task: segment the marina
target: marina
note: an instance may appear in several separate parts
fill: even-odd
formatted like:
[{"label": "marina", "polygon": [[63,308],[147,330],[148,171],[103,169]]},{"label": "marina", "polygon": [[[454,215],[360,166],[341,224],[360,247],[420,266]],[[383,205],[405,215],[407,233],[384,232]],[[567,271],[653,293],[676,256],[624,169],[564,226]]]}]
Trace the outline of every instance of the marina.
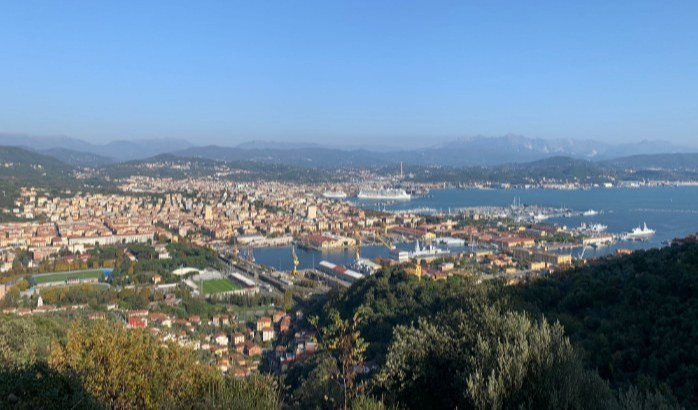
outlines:
[{"label": "marina", "polygon": [[[557,224],[590,237],[580,245],[560,244],[549,247],[550,251],[571,253],[575,257],[592,258],[614,253],[619,249],[645,249],[665,246],[672,240],[698,232],[698,187],[692,186],[669,187],[597,189],[564,191],[540,189],[505,190],[501,189],[452,189],[432,190],[429,196],[383,205],[388,212],[410,212],[431,215],[454,215],[463,212],[473,215],[478,214],[485,218],[500,218],[519,217],[521,222],[552,224]],[[354,249],[323,251],[298,248],[297,251],[301,269],[317,268],[320,261],[325,260],[339,265],[350,266],[356,262]],[[291,270],[293,266],[290,247],[256,248],[254,254],[257,262],[281,270]],[[394,258],[396,252],[415,252],[414,241],[397,241],[393,253],[384,245],[365,245],[361,247],[361,257],[369,261],[379,258]],[[469,251],[467,241],[461,238],[436,238],[433,244],[435,248],[457,253]],[[373,209],[384,209],[381,205],[372,202],[353,200],[360,206]],[[638,235],[636,228],[644,229],[645,224],[652,234]]]}]

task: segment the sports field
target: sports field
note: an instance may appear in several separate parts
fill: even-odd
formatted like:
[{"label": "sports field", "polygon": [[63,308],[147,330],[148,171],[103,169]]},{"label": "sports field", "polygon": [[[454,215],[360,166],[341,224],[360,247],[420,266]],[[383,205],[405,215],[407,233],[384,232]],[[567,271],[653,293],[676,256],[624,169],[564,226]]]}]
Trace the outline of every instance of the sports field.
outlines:
[{"label": "sports field", "polygon": [[204,294],[209,294],[226,292],[235,290],[240,289],[240,286],[227,279],[211,279],[203,281],[202,285]]},{"label": "sports field", "polygon": [[47,283],[54,282],[60,282],[65,281],[69,279],[83,279],[94,278],[101,279],[104,275],[101,270],[89,270],[85,271],[63,272],[48,274],[34,275],[33,278],[37,284]]}]

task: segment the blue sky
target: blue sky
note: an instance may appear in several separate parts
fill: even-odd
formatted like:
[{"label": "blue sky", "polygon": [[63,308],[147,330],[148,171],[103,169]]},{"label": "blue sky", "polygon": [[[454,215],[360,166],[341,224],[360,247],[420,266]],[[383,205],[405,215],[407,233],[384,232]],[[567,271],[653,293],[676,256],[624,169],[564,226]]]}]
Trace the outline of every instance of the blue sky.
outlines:
[{"label": "blue sky", "polygon": [[348,145],[376,143],[422,145],[463,136],[517,134],[533,137],[593,139],[622,142],[654,138],[693,145],[698,136],[698,1],[375,1],[223,1],[83,1],[17,1],[2,2],[0,15],[0,131],[73,136],[95,142],[122,139],[173,137],[200,143],[233,144],[249,140],[309,141]]}]

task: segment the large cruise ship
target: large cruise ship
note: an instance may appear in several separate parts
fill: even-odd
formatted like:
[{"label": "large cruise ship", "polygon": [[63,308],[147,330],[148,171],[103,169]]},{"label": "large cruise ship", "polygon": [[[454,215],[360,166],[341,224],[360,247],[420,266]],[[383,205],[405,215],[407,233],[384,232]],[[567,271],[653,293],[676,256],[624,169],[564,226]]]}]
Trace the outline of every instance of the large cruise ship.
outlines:
[{"label": "large cruise ship", "polygon": [[410,200],[412,196],[402,189],[361,189],[356,197],[360,199],[379,200]]},{"label": "large cruise ship", "polygon": [[656,232],[655,230],[648,228],[646,223],[641,227],[639,226],[635,228],[630,232],[623,235],[623,239],[628,240],[647,240],[651,238]]}]

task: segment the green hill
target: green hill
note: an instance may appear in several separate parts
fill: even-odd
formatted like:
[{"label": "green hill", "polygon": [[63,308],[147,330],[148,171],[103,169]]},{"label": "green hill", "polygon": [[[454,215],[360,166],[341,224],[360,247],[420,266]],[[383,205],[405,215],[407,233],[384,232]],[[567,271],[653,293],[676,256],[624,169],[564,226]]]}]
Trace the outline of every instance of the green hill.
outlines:
[{"label": "green hill", "polygon": [[54,158],[16,147],[0,146],[0,207],[12,209],[14,200],[18,195],[20,186],[31,186],[49,189],[60,189],[64,187],[76,187],[81,186],[72,175],[73,167]]},{"label": "green hill", "polygon": [[[583,366],[592,378],[598,377],[608,382],[618,401],[598,408],[620,405],[630,392],[645,392],[648,396],[669,398],[688,408],[698,407],[698,287],[698,244],[690,242],[656,250],[640,251],[626,257],[610,257],[587,266],[521,285],[505,286],[496,282],[477,284],[465,278],[452,278],[447,281],[418,281],[394,269],[390,269],[354,284],[349,290],[335,293],[310,308],[324,327],[331,323],[329,312],[336,311],[345,319],[361,312],[359,331],[367,343],[366,358],[381,369],[393,369],[370,379],[378,392],[409,408],[425,407],[430,401],[422,401],[424,394],[440,407],[470,407],[472,402],[442,399],[468,386],[448,378],[450,374],[470,380],[473,370],[466,369],[470,360],[480,361],[477,355],[460,358],[459,350],[451,350],[450,344],[469,351],[479,351],[477,338],[470,341],[462,332],[481,332],[495,322],[506,328],[508,320],[520,321],[523,329],[539,327],[542,319],[549,323],[560,322]],[[403,384],[420,391],[420,396],[411,395],[408,390],[391,391]],[[530,321],[505,317],[523,313]],[[524,335],[506,336],[506,332],[496,337],[529,337]],[[465,368],[452,365],[453,360],[460,361]],[[295,376],[313,371],[295,371]],[[412,360],[424,356],[425,363]],[[512,357],[512,364],[521,358]],[[422,339],[432,341],[422,345]],[[454,385],[444,385],[445,380]]]},{"label": "green hill", "polygon": [[[442,281],[418,280],[395,267],[388,268],[345,289],[333,292],[305,306],[305,331],[317,333],[321,348],[317,354],[294,364],[280,375],[278,389],[272,379],[265,377],[236,382],[220,378],[218,371],[199,363],[191,352],[173,345],[162,346],[146,332],[126,332],[120,324],[74,324],[67,333],[66,324],[39,317],[0,316],[0,380],[0,406],[21,403],[20,408],[107,407],[113,402],[124,408],[158,408],[168,405],[185,408],[225,408],[247,402],[244,408],[465,409],[650,409],[697,408],[698,364],[698,243],[689,240],[671,247],[598,260],[592,264],[520,285],[508,286],[498,281],[479,283],[463,276]],[[160,362],[152,360],[153,355],[168,359]]]},{"label": "green hill", "polygon": [[516,300],[528,311],[543,314],[550,320],[560,320],[572,341],[584,351],[586,362],[615,387],[625,387],[634,384],[642,388],[656,389],[674,395],[688,408],[698,408],[698,291],[698,243],[692,242],[657,250],[639,251],[625,257],[598,261],[589,266],[562,273],[551,278],[535,281],[527,285],[512,288]]}]

